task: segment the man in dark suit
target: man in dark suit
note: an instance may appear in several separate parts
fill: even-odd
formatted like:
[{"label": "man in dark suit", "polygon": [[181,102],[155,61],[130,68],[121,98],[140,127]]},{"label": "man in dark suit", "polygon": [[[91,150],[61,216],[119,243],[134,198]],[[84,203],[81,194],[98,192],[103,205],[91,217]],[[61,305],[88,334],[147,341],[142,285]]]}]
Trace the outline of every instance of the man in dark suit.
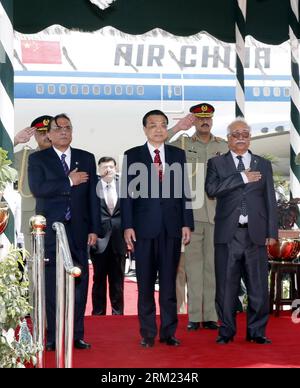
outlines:
[{"label": "man in dark suit", "polygon": [[114,158],[110,157],[103,157],[99,159],[98,168],[100,179],[97,185],[97,194],[100,199],[101,223],[101,238],[98,239],[96,246],[91,247],[90,251],[94,272],[92,294],[92,298],[93,308],[92,315],[106,315],[107,298],[106,296],[107,286],[107,278],[108,280],[110,301],[113,315],[123,315],[124,311],[124,285],[125,255],[126,251],[121,222],[119,191],[119,181],[116,175],[116,162]]},{"label": "man in dark suit", "polygon": [[47,223],[45,242],[45,254],[47,259],[45,276],[46,286],[47,339],[47,350],[55,350],[55,298],[56,292],[55,288],[56,260],[56,233],[52,228],[53,222],[60,222],[64,223],[72,256],[75,264],[81,268],[81,276],[76,279],[75,296],[74,343],[75,347],[81,349],[87,349],[91,346],[84,341],[84,316],[87,297],[88,283],[88,268],[87,245],[95,245],[100,227],[100,216],[99,201],[96,194],[96,187],[97,181],[95,160],[93,155],[85,151],[69,147],[72,140],[72,125],[70,119],[64,114],[60,114],[50,120],[48,130],[48,136],[52,144],[51,148],[33,153],[29,158],[29,183],[31,191],[36,199],[36,214],[40,214],[46,217]]},{"label": "man in dark suit", "polygon": [[125,152],[123,164],[121,210],[125,241],[129,249],[135,250],[137,280],[138,284],[138,313],[143,347],[152,347],[157,333],[154,292],[154,287],[158,271],[160,294],[159,298],[161,323],[159,332],[160,342],[173,346],[177,346],[181,343],[175,336],[177,325],[176,282],[176,274],[180,256],[181,240],[185,244],[189,243],[193,226],[193,216],[190,202],[188,198],[188,176],[184,173],[186,160],[184,151],[176,147],[164,144],[168,135],[167,131],[168,119],[164,113],[158,110],[154,110],[147,113],[143,119],[144,132],[147,138],[146,144],[131,149]]},{"label": "man in dark suit", "polygon": [[228,144],[230,151],[223,155],[212,158],[208,161],[206,182],[206,191],[209,197],[217,197],[214,238],[215,246],[216,290],[216,305],[219,318],[221,322],[217,343],[226,344],[233,339],[236,332],[236,306],[242,274],[245,281],[248,294],[247,325],[247,341],[265,344],[272,342],[264,335],[268,319],[268,274],[267,249],[266,245],[275,243],[278,235],[277,207],[274,188],[271,163],[265,159],[253,154],[248,150],[250,142],[250,127],[243,118],[238,118],[228,126]]}]

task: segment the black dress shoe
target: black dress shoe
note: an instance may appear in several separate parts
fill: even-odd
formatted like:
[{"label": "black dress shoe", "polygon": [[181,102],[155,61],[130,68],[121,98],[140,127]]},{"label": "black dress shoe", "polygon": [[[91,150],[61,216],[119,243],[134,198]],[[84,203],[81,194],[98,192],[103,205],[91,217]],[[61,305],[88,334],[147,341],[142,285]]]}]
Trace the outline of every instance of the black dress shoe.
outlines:
[{"label": "black dress shoe", "polygon": [[216,340],[216,343],[219,344],[228,344],[229,342],[233,342],[233,337],[218,336]]},{"label": "black dress shoe", "polygon": [[77,349],[90,349],[91,347],[91,345],[87,343],[82,339],[78,339],[80,340],[74,340],[74,347]]},{"label": "black dress shoe", "polygon": [[55,342],[47,342],[45,347],[46,351],[55,351]]},{"label": "black dress shoe", "polygon": [[142,347],[146,348],[153,347],[154,345],[154,338],[150,337],[146,337],[142,338],[142,339],[140,343]]},{"label": "black dress shoe", "polygon": [[178,346],[180,345],[180,341],[175,337],[173,336],[169,336],[171,337],[164,338],[160,338],[159,342],[161,343],[165,343],[166,345],[173,346]]},{"label": "black dress shoe", "polygon": [[217,323],[218,322],[210,321],[206,321],[202,323],[203,328],[209,329],[211,330],[215,330],[219,329],[219,327]]},{"label": "black dress shoe", "polygon": [[260,344],[271,344],[272,342],[271,340],[266,337],[262,336],[252,337],[251,336],[247,336],[246,339],[249,342]]},{"label": "black dress shoe", "polygon": [[200,328],[200,322],[195,322],[189,321],[187,327],[187,328],[189,331],[192,330],[196,331],[197,330]]}]

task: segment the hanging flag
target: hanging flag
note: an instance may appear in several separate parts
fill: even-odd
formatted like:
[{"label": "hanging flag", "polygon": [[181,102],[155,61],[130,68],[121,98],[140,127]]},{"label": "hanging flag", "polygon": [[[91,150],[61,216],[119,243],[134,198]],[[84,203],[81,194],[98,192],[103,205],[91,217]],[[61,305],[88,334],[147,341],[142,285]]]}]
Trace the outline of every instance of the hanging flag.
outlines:
[{"label": "hanging flag", "polygon": [[56,41],[51,41],[29,40],[22,40],[21,43],[22,61],[25,65],[26,63],[35,64],[61,64],[62,62],[61,53],[60,42]]}]

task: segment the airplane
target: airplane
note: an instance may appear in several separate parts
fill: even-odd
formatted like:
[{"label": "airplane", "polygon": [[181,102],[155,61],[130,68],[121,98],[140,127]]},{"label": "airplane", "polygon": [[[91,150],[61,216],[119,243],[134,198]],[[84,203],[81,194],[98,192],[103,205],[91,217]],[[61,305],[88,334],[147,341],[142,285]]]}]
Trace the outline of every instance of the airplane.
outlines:
[{"label": "airplane", "polygon": [[[106,155],[114,156],[120,163],[124,151],[129,148],[145,141],[141,121],[144,114],[151,109],[161,109],[168,115],[171,128],[178,119],[189,112],[189,107],[203,101],[213,104],[216,110],[214,119],[213,134],[226,138],[226,127],[235,117],[235,52],[234,45],[221,42],[205,33],[186,38],[179,38],[158,29],[139,36],[129,36],[109,27],[94,33],[84,33],[68,30],[60,26],[53,26],[37,34],[25,35],[15,32],[15,132],[29,125],[33,118],[43,114],[56,114],[64,112],[70,116],[74,127],[73,146],[85,149],[95,154],[96,158]],[[268,46],[246,37],[245,79],[246,119],[252,126],[252,150],[261,154],[271,154],[279,158],[278,171],[286,177],[289,173],[290,56],[288,43],[277,46]],[[195,128],[187,132],[190,136]],[[33,140],[28,144],[35,147]]]}]

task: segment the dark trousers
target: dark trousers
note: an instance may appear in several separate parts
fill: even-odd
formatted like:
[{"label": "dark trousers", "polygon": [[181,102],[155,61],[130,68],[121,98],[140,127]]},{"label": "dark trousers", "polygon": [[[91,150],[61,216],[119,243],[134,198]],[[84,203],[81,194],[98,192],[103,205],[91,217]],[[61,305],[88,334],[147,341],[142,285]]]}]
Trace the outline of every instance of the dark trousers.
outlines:
[{"label": "dark trousers", "polygon": [[[75,249],[74,243],[72,240],[70,224],[66,224],[65,226],[71,252],[74,265],[79,267],[81,270],[81,276],[75,279],[75,301],[74,324],[74,340],[83,339],[84,337],[84,318],[87,299],[89,276],[88,263],[87,250]],[[50,258],[50,262],[46,264],[45,271],[46,302],[47,333],[47,342],[55,342],[56,309],[56,265],[55,254],[51,249],[51,253],[46,251],[46,257]],[[60,292],[64,292],[64,290],[60,290]]]},{"label": "dark trousers", "polygon": [[164,230],[156,238],[150,239],[137,238],[135,247],[136,269],[138,288],[138,314],[140,326],[140,332],[142,337],[155,337],[157,334],[156,315],[155,298],[154,299],[155,284],[158,271],[159,277],[159,295],[160,317],[160,327],[159,334],[160,338],[166,338],[174,335],[176,330],[178,321],[177,314],[176,287],[176,275],[179,262],[181,245],[181,238],[169,238]]},{"label": "dark trousers", "polygon": [[241,277],[243,276],[246,285],[248,296],[247,321],[247,334],[253,337],[264,336],[269,314],[268,303],[268,264],[266,247],[256,245],[251,242],[247,228],[238,228],[233,240],[228,244],[215,244],[216,296],[216,305],[218,316],[221,322],[221,326],[219,332],[220,336],[229,337],[236,335],[236,302],[239,294]]},{"label": "dark trousers", "polygon": [[113,315],[123,315],[124,311],[124,282],[125,260],[125,256],[114,252],[111,241],[110,239],[107,247],[102,254],[91,253],[91,257],[94,271],[92,292],[93,314],[104,315],[106,314],[107,302],[107,279],[108,281],[110,301]]}]

